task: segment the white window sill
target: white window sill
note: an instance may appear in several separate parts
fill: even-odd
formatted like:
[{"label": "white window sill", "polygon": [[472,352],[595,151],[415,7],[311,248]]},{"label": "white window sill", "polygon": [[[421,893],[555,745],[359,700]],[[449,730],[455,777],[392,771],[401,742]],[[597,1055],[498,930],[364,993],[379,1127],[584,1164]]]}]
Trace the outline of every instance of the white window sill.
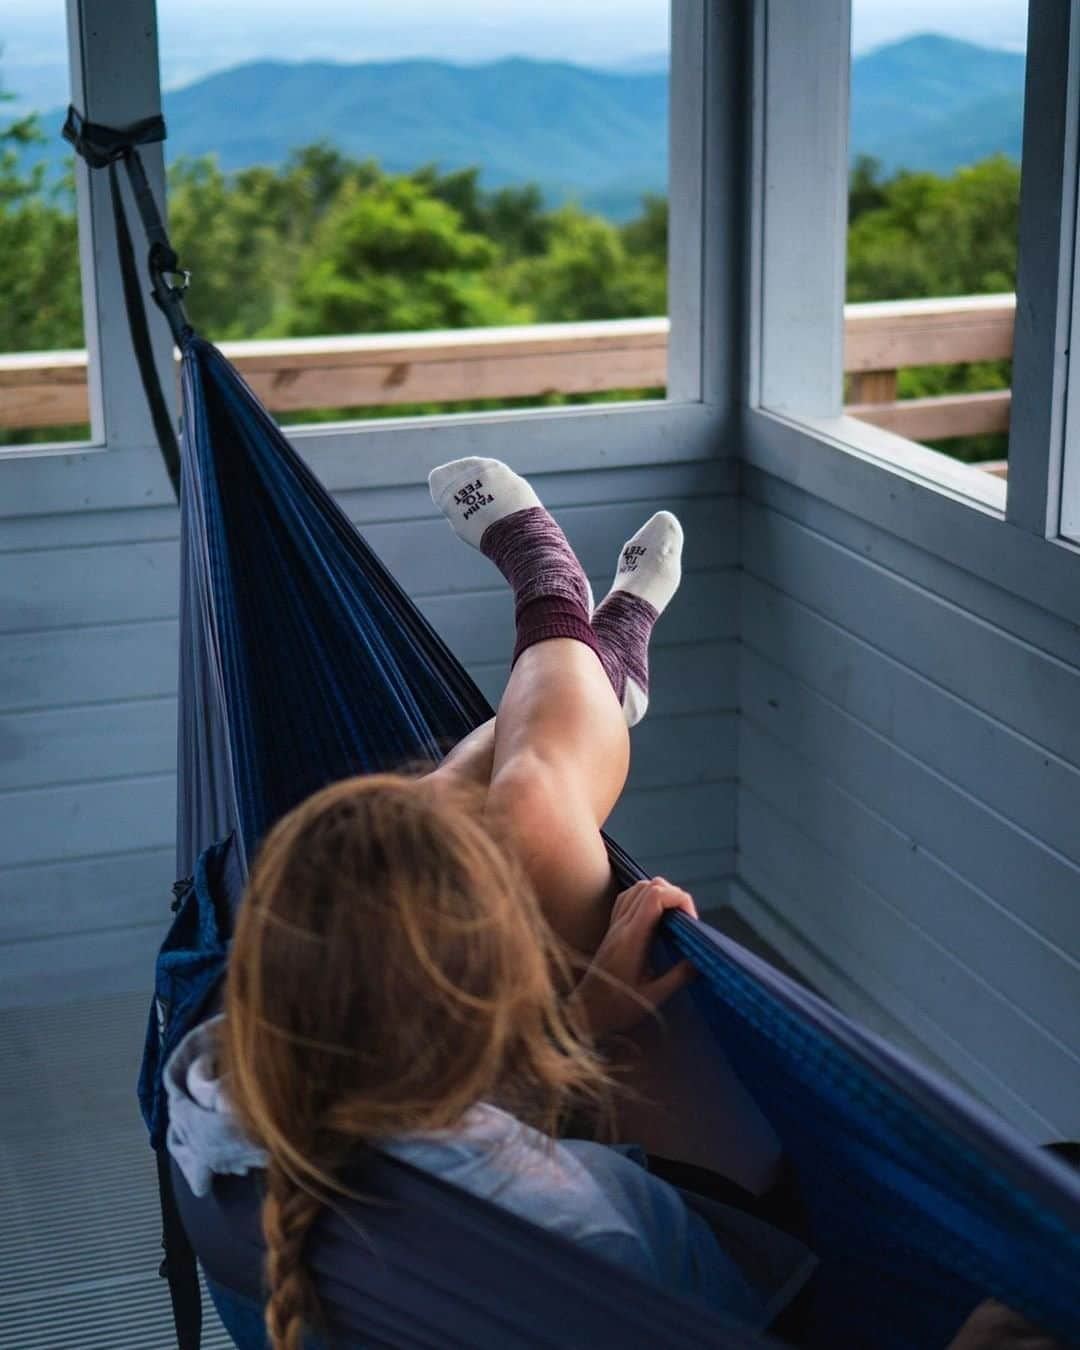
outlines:
[{"label": "white window sill", "polygon": [[1080,548],[1065,539],[1048,539],[1013,526],[1005,517],[1007,482],[850,417],[795,417],[759,409],[745,410],[741,423],[739,452],[746,463],[883,530],[912,545],[1073,623],[1080,623]]}]

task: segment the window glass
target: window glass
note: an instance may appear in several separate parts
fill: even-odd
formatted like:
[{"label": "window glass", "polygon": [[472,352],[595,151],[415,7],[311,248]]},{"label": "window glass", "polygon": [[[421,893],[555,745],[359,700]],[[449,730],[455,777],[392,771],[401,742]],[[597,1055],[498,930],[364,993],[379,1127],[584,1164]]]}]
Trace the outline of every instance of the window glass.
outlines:
[{"label": "window glass", "polygon": [[845,400],[849,413],[1004,477],[1006,472],[1018,226],[1027,0],[943,0],[899,6],[882,0],[853,0]]},{"label": "window glass", "polygon": [[59,136],[69,96],[65,7],[63,0],[10,0],[0,22],[0,360],[0,445],[88,440],[89,432],[86,392],[86,364],[72,158]]},{"label": "window glass", "polygon": [[402,0],[390,7],[310,0],[298,35],[295,5],[284,0],[158,0],[173,243],[192,278],[188,307],[196,327],[216,340],[242,344],[229,352],[282,420],[296,422],[662,395],[666,372],[668,0],[475,0],[450,7],[439,0]]}]

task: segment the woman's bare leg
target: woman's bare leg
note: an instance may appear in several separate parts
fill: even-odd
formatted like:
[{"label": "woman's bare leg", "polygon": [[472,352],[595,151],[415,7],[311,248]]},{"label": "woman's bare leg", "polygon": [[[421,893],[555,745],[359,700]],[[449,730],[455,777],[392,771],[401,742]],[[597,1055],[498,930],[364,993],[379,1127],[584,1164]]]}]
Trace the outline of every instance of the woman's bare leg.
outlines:
[{"label": "woman's bare leg", "polygon": [[[548,920],[563,939],[582,954],[593,952],[605,930],[615,888],[600,829],[621,793],[629,764],[629,738],[621,708],[593,652],[579,642],[554,640],[527,649],[516,664],[495,718],[493,769],[486,808],[493,832],[514,848],[526,867]],[[649,1019],[625,1040],[612,1068],[630,1092],[618,1102],[619,1137],[641,1142],[650,1152],[719,1171],[755,1193],[765,1191],[775,1178],[781,1150],[775,1134],[694,1013],[689,990],[665,1008],[662,1019]]]},{"label": "woman's bare leg", "polygon": [[468,784],[486,790],[485,815],[493,833],[515,851],[534,885],[543,911],[559,936],[583,953],[592,952],[605,930],[612,895],[610,869],[600,830],[624,787],[629,763],[629,740],[626,722],[609,680],[591,648],[570,639],[555,639],[527,649],[514,667],[496,716],[459,742],[430,777],[434,780]]},{"label": "woman's bare leg", "polygon": [[605,931],[612,897],[611,869],[600,830],[624,788],[629,765],[629,734],[623,712],[596,654],[581,642],[557,638],[528,648],[515,664],[495,721],[494,755],[486,814],[493,833],[516,852],[532,881],[553,930],[580,953],[591,954]]},{"label": "woman's bare leg", "polygon": [[554,931],[584,953],[594,949],[605,928],[611,896],[611,874],[600,830],[624,787],[629,763],[629,739],[626,723],[609,681],[594,653],[580,642],[556,639],[527,649],[514,667],[496,716],[464,738],[430,776],[432,780],[468,784],[485,790],[485,815],[494,834],[511,846],[522,862]]},{"label": "woman's bare leg", "polygon": [[[600,830],[623,789],[629,764],[628,716],[635,721],[644,710],[648,679],[634,598],[651,593],[632,573],[667,541],[682,539],[658,515],[624,548],[613,594],[592,616],[592,631],[579,639],[553,638],[525,646],[514,665],[495,720],[465,739],[436,774],[488,783],[486,811],[491,830],[521,857],[553,929],[578,952],[591,955],[606,929],[613,892],[612,875]],[[774,1135],[714,1046],[701,1046],[703,1031],[691,1009],[680,1005],[663,1024],[648,1023],[622,1056],[622,1074],[637,1095],[623,1105],[622,1133],[656,1152],[715,1168],[756,1190],[766,1185],[779,1149]],[[456,529],[476,547],[482,544],[478,531],[463,530],[454,511],[470,516],[504,492],[488,461],[470,461],[466,485],[459,476],[447,493],[433,484],[433,495]],[[620,694],[594,640],[599,636],[626,657]]]},{"label": "woman's bare leg", "polygon": [[[677,586],[682,533],[674,518],[660,512],[647,527],[653,532],[636,543],[628,576],[617,580],[619,603],[594,617],[588,580],[561,529],[544,508],[529,484],[497,460],[466,459],[435,469],[430,478],[433,499],[461,538],[484,553],[504,575],[514,591],[517,636],[511,674],[495,720],[493,743],[482,732],[467,740],[436,773],[481,782],[491,756],[486,812],[492,831],[517,853],[533,882],[554,930],[573,946],[590,953],[604,932],[610,895],[610,870],[600,830],[625,784],[629,758],[627,719],[640,716],[647,687],[646,648],[653,623]],[[652,603],[635,594],[656,569],[638,568],[645,554],[654,554],[664,575]]]},{"label": "woman's bare leg", "polygon": [[495,718],[492,717],[468,734],[451,749],[437,768],[428,775],[429,779],[450,781],[470,785],[485,792],[489,785],[493,766],[495,742]]}]

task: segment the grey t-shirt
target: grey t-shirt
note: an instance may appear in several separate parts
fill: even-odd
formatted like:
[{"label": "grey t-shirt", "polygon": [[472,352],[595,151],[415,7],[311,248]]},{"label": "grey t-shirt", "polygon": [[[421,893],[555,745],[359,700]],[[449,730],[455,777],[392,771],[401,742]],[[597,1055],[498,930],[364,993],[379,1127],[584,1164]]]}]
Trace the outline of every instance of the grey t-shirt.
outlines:
[{"label": "grey t-shirt", "polygon": [[[474,1106],[453,1130],[382,1141],[382,1151],[521,1216],[670,1291],[693,1297],[753,1328],[766,1328],[808,1278],[816,1261],[800,1242],[730,1207],[695,1200],[691,1208],[678,1190],[646,1171],[644,1154],[634,1147],[612,1147],[579,1140],[551,1140],[491,1103]],[[216,1173],[242,1174],[265,1166],[265,1154],[241,1133],[214,1067],[213,1021],[192,1031],[177,1048],[164,1069],[169,1106],[168,1148],[194,1194],[206,1194]]]},{"label": "grey t-shirt", "polygon": [[730,1207],[706,1201],[688,1205],[679,1190],[648,1172],[644,1153],[634,1146],[609,1146],[581,1140],[551,1140],[490,1103],[473,1107],[454,1131],[398,1139],[381,1146],[385,1152],[522,1216],[671,1291],[700,1299],[711,1307],[759,1330],[769,1325],[807,1279],[817,1262],[803,1245],[777,1230]]}]

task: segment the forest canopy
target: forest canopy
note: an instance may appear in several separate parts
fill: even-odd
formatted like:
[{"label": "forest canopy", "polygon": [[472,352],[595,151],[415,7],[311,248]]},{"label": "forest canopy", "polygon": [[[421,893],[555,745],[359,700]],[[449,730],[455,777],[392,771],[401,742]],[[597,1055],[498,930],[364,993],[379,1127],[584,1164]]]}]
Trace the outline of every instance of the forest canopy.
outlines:
[{"label": "forest canopy", "polygon": [[[637,217],[620,225],[572,204],[550,207],[535,185],[487,189],[479,167],[446,173],[430,165],[406,174],[387,174],[374,162],[349,159],[327,143],[298,148],[281,167],[256,166],[225,175],[212,158],[182,159],[169,168],[169,216],[172,241],[193,278],[189,308],[195,326],[212,339],[381,332],[647,316],[666,313],[667,203],[661,196],[645,197]],[[1002,155],[942,176],[904,171],[885,178],[874,160],[859,159],[851,176],[847,288],[850,301],[974,294],[1015,289],[1020,167]],[[83,346],[73,174],[50,184],[42,169],[26,168],[26,148],[43,134],[33,116],[0,127],[0,351],[48,350]],[[1008,362],[903,371],[901,396],[1008,386]]]}]

